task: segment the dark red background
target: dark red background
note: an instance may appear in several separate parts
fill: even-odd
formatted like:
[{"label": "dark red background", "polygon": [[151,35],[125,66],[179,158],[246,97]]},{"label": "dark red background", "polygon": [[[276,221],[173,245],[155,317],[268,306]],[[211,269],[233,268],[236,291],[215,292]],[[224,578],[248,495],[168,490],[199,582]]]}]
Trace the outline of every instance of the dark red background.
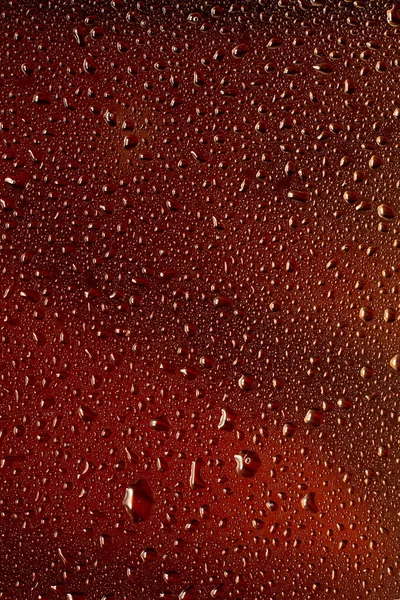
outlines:
[{"label": "dark red background", "polygon": [[[275,0],[233,4],[206,2],[37,2],[1,2],[0,68],[1,400],[0,440],[1,516],[0,597],[9,600],[49,598],[139,600],[162,598],[307,599],[394,599],[399,593],[397,540],[399,535],[398,380],[389,360],[400,352],[398,311],[399,233],[399,35],[386,16],[391,3]],[[142,478],[150,485],[155,501],[152,516],[134,524],[122,505],[126,489]],[[252,478],[237,473],[235,455],[248,451],[256,453],[261,465]],[[314,493],[317,512],[302,509],[301,499]],[[231,411],[231,427],[219,428],[222,410]],[[193,460],[199,469],[197,485],[189,485]],[[393,321],[384,320],[388,308],[393,309]]]}]

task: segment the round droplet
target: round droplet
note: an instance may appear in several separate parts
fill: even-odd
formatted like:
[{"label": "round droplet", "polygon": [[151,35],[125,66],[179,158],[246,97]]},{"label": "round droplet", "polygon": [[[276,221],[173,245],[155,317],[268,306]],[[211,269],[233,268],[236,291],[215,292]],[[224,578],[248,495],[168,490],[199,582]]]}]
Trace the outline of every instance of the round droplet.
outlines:
[{"label": "round droplet", "polygon": [[290,422],[288,423],[286,423],[283,428],[283,436],[287,438],[293,437],[293,436],[295,433],[297,428],[295,424]]},{"label": "round droplet", "polygon": [[368,322],[369,321],[373,320],[374,314],[373,310],[371,307],[365,306],[360,309],[360,314],[359,312],[360,319],[361,319]]},{"label": "round droplet", "polygon": [[243,450],[234,457],[237,463],[237,471],[241,476],[249,478],[254,477],[258,470],[261,464],[261,461],[257,453],[252,451],[247,450]]},{"label": "round droplet", "polygon": [[396,371],[400,371],[400,354],[396,354],[398,355],[393,356],[391,360],[390,361],[390,366]]},{"label": "round droplet", "polygon": [[359,200],[359,196],[356,192],[348,190],[346,190],[343,194],[343,196],[344,200],[350,204],[354,204],[358,202]]},{"label": "round droplet", "polygon": [[389,9],[387,9],[387,20],[389,24],[390,25],[395,28],[399,27],[400,25],[400,4],[396,3]]},{"label": "round droplet", "polygon": [[313,68],[317,71],[324,74],[330,74],[334,72],[334,67],[331,63],[327,62],[323,62],[316,65],[313,65]]},{"label": "round droplet", "polygon": [[96,64],[92,57],[86,57],[83,62],[83,67],[86,73],[91,74],[91,75],[95,73],[96,69]]},{"label": "round droplet", "polygon": [[156,550],[153,548],[148,548],[144,550],[143,550],[140,556],[141,556],[142,561],[148,563],[154,562],[157,558],[158,554]]},{"label": "round droplet", "polygon": [[154,430],[158,431],[162,431],[166,432],[170,430],[171,426],[166,416],[164,415],[160,415],[162,416],[156,417],[150,421],[150,425]]},{"label": "round droplet", "polygon": [[271,500],[266,503],[267,507],[271,512],[275,512],[279,509],[279,505],[275,502]]},{"label": "round droplet", "polygon": [[367,366],[362,367],[360,371],[360,374],[363,379],[371,379],[373,376],[374,372],[373,368],[367,365]]},{"label": "round droplet", "polygon": [[310,512],[316,513],[319,511],[318,510],[315,499],[315,493],[313,492],[309,492],[303,497],[301,501],[301,505],[303,509]]},{"label": "round droplet", "polygon": [[307,191],[295,190],[290,190],[288,193],[288,198],[293,199],[303,204],[307,202],[309,197],[309,195]]},{"label": "round droplet", "polygon": [[135,523],[138,523],[148,519],[152,513],[155,500],[150,486],[146,480],[141,479],[135,484],[127,488],[123,502],[123,504],[128,514]]},{"label": "round droplet", "polygon": [[369,167],[372,169],[376,169],[382,166],[383,162],[382,156],[374,155],[370,158],[369,163]]},{"label": "round droplet", "polygon": [[251,391],[254,387],[254,377],[250,375],[242,375],[238,382],[239,387],[244,391]]},{"label": "round droplet", "polygon": [[389,323],[391,323],[395,321],[397,317],[397,312],[395,309],[391,308],[387,308],[384,312],[384,320]]},{"label": "round droplet", "polygon": [[395,212],[391,205],[387,204],[380,204],[378,207],[378,213],[379,217],[380,217],[387,220],[391,220],[395,218]]},{"label": "round droplet", "polygon": [[136,135],[132,134],[128,136],[125,136],[124,139],[124,148],[127,149],[131,149],[137,146],[138,142],[138,139]]},{"label": "round droplet", "polygon": [[232,410],[230,408],[226,408],[221,411],[222,412],[220,421],[217,429],[221,429],[227,431],[231,431],[234,429],[236,418],[236,413]]},{"label": "round droplet", "polygon": [[249,47],[247,44],[243,43],[238,45],[232,50],[232,53],[233,57],[239,59],[244,57],[249,51]]},{"label": "round droplet", "polygon": [[304,422],[309,425],[315,426],[319,426],[322,424],[323,420],[323,411],[317,408],[311,408],[307,413],[304,419]]}]

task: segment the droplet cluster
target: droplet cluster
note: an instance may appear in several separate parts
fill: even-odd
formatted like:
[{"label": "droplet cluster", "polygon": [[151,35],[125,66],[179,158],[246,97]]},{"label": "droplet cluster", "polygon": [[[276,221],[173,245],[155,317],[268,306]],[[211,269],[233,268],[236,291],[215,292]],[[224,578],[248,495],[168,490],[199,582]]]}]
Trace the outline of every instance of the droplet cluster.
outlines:
[{"label": "droplet cluster", "polygon": [[202,600],[208,598],[240,600],[393,600],[400,596],[398,547],[400,503],[399,400],[400,342],[400,4],[381,0],[270,0],[214,1],[121,0],[5,0],[0,5],[0,478],[0,597],[6,600]]}]

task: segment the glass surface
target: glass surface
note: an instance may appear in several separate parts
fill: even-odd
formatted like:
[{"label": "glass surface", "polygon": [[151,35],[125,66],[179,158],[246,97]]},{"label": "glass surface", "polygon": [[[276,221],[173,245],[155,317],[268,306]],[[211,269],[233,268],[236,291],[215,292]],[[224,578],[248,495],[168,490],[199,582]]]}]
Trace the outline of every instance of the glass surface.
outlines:
[{"label": "glass surface", "polygon": [[4,600],[200,600],[211,598],[231,600],[394,600],[399,597],[399,406],[400,334],[399,313],[400,79],[400,6],[378,0],[251,0],[239,2],[77,1],[0,0],[0,293],[1,315],[0,374],[0,597]]}]

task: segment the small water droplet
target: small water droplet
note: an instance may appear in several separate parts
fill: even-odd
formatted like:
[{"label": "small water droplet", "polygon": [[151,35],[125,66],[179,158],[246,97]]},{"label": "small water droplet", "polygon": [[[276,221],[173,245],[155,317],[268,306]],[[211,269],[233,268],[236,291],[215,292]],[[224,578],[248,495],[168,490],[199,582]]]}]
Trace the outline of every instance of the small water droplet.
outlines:
[{"label": "small water droplet", "polygon": [[239,454],[235,455],[235,459],[237,464],[237,472],[244,477],[250,478],[255,476],[261,465],[261,461],[257,453],[249,450],[242,450]]},{"label": "small water droplet", "polygon": [[154,496],[149,484],[146,480],[141,479],[136,483],[126,489],[126,493],[122,503],[128,514],[135,523],[139,523],[150,518],[155,502]]},{"label": "small water droplet", "polygon": [[309,492],[303,497],[301,501],[301,505],[303,509],[310,512],[317,513],[318,511],[317,504],[316,506],[315,493],[313,492]]}]

